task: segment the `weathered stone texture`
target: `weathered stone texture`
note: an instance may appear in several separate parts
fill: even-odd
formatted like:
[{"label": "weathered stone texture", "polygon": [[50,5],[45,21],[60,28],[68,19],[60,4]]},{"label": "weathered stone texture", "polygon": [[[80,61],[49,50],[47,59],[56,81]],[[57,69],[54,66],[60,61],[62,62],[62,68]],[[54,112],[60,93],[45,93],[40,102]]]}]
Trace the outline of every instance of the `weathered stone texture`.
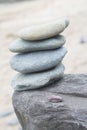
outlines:
[{"label": "weathered stone texture", "polygon": [[[64,79],[55,83],[55,84],[49,86],[42,89],[34,90],[30,91],[26,91],[18,92],[16,90],[13,96],[13,105],[16,113],[21,124],[23,128],[23,130],[87,130],[87,74],[82,74],[80,75],[65,75]],[[51,96],[61,96],[63,100],[62,102],[50,102],[50,100],[49,99],[53,97]]]}]

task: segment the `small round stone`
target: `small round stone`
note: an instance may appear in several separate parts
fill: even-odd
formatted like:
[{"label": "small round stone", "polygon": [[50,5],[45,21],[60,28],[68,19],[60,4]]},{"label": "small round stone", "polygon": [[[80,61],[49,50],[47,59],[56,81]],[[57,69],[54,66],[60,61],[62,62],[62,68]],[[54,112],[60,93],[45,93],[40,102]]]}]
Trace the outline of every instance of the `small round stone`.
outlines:
[{"label": "small round stone", "polygon": [[50,38],[56,36],[62,32],[63,32],[66,27],[68,26],[69,22],[67,19],[63,19],[59,20],[53,20],[53,21],[42,24],[37,25],[33,25],[29,27],[23,29],[18,32],[18,36],[23,39],[26,40],[32,40],[30,41],[35,40],[40,40]]},{"label": "small round stone", "polygon": [[61,61],[62,61],[63,58],[67,52],[66,48],[63,47],[58,49],[47,51],[33,52],[31,53],[17,54],[14,56],[12,58],[10,64],[11,62],[11,67],[15,70],[21,73],[29,73],[38,72],[50,69],[54,67]]},{"label": "small round stone", "polygon": [[66,40],[65,40],[64,36],[59,35],[59,36],[54,37],[49,39],[37,41],[28,41],[20,39],[17,39],[15,42],[11,43],[10,48],[9,46],[10,51],[17,53],[22,53],[36,51],[49,50],[56,49],[64,45],[64,44]]},{"label": "small round stone", "polygon": [[54,68],[50,70],[42,72],[30,74],[23,74],[19,73],[13,78],[12,82],[12,86],[14,89],[15,90],[20,91],[25,90],[29,90],[34,89],[41,88],[51,83],[53,83],[53,82],[62,78],[64,73],[64,67],[61,63]]}]

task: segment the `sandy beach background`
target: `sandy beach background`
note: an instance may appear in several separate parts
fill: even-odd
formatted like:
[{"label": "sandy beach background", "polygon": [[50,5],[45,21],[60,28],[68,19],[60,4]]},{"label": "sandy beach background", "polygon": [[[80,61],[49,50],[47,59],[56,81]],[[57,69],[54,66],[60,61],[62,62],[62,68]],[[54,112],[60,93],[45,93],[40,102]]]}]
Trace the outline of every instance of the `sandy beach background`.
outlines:
[{"label": "sandy beach background", "polygon": [[[11,42],[15,40],[17,38],[16,34],[21,28],[26,27],[32,24],[36,24],[43,23],[47,21],[52,21],[50,20],[55,19],[63,17],[67,17],[70,19],[70,23],[69,27],[65,30],[63,34],[66,38],[66,45],[65,45],[68,50],[68,52],[66,56],[63,61],[66,68],[65,73],[87,73],[87,0],[37,0],[30,0],[32,1],[17,2],[4,4],[6,3],[0,3],[0,114],[7,112],[9,116],[4,116],[6,117],[1,116],[0,119],[0,130],[17,130],[20,128],[16,120],[14,113],[10,111],[12,111],[12,106],[11,99],[13,91],[10,84],[11,82],[12,76],[17,72],[15,72],[11,69],[9,65],[9,61],[13,54],[10,52],[8,48]],[[81,39],[84,38],[85,36],[85,43],[81,43]],[[9,111],[11,112],[9,114],[8,110]],[[12,123],[13,120],[13,125]]]}]

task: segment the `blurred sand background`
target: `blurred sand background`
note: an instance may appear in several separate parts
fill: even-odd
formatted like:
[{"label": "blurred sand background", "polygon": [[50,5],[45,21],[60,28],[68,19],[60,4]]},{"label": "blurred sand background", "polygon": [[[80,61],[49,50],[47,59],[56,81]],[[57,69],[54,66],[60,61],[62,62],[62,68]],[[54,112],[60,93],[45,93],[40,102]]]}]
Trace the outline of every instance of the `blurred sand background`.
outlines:
[{"label": "blurred sand background", "polygon": [[[12,108],[11,101],[11,99],[13,91],[10,84],[12,77],[15,73],[10,67],[9,65],[9,61],[13,54],[8,50],[9,44],[17,38],[16,33],[16,32],[20,30],[21,28],[26,27],[32,24],[36,24],[43,23],[52,19],[54,19],[62,17],[68,17],[70,20],[70,24],[63,34],[66,37],[67,41],[65,46],[66,46],[68,50],[68,54],[66,56],[64,60],[64,63],[66,68],[65,73],[87,73],[87,43],[81,44],[80,42],[81,36],[86,36],[87,38],[87,0],[30,0],[32,1],[28,1],[11,3],[3,4],[5,3],[0,3],[0,89],[0,113],[7,110]],[[8,125],[8,123],[7,122],[13,118],[14,114],[11,115],[6,117],[0,118],[0,130],[16,130],[20,127],[19,126],[13,125],[14,126]]]}]

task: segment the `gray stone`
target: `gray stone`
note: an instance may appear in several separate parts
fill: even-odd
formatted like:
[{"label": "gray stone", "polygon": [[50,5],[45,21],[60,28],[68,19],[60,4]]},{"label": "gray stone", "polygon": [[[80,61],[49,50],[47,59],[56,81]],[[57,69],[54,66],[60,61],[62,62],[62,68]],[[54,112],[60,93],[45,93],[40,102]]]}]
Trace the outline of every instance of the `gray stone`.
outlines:
[{"label": "gray stone", "polygon": [[58,66],[51,70],[49,70],[45,72],[36,73],[32,74],[23,74],[19,73],[13,78],[12,82],[12,86],[15,90],[20,91],[24,90],[35,89],[43,87],[51,83],[52,83],[57,80],[62,78],[64,73],[64,66],[61,64],[58,65]]},{"label": "gray stone", "polygon": [[[51,91],[49,92],[55,92],[63,94],[72,95],[80,96],[87,97],[87,86],[86,88],[87,80],[87,74],[81,74],[73,75],[69,74],[65,76],[64,77],[61,81],[60,81],[57,83],[55,84],[59,87],[54,87],[55,85],[52,86],[51,84],[50,88],[48,87],[47,89]],[[66,89],[65,87],[66,85]]]},{"label": "gray stone", "polygon": [[11,62],[11,67],[15,70],[22,73],[27,73],[38,72],[50,69],[54,67],[62,60],[65,55],[67,51],[66,49],[62,47],[63,48],[61,48],[54,50],[46,51],[34,52],[22,54],[18,54],[13,57],[12,58],[10,64]]},{"label": "gray stone", "polygon": [[11,43],[10,48],[9,46],[10,51],[17,53],[17,52],[20,53],[30,52],[34,51],[49,50],[56,49],[64,45],[65,41],[65,38],[62,36],[60,35],[49,39],[37,41],[24,41],[26,40],[17,39],[15,42]]},{"label": "gray stone", "polygon": [[87,43],[87,36],[81,36],[80,41],[80,43],[85,44],[83,43]]},{"label": "gray stone", "polygon": [[63,32],[66,27],[68,26],[69,22],[67,19],[60,19],[62,20],[57,19],[55,20],[53,20],[53,21],[42,24],[37,25],[33,25],[29,27],[27,27],[19,31],[18,36],[23,39],[26,40],[40,40],[45,39],[56,36],[62,32]]},{"label": "gray stone", "polygon": [[14,111],[12,109],[8,109],[10,110],[7,110],[0,112],[0,118],[9,116],[9,115],[13,114]]},{"label": "gray stone", "polygon": [[[44,88],[45,89],[41,89],[30,91],[26,91],[18,92],[16,90],[13,96],[13,105],[18,118],[23,129],[24,130],[66,130],[87,130],[87,75],[65,75],[64,79],[61,80],[54,84]],[[50,102],[49,100],[53,95],[62,97],[63,101],[64,102],[59,102],[53,103],[55,102]],[[78,92],[76,88],[76,92],[73,93],[73,87],[74,87],[74,91],[76,87],[80,90]],[[61,93],[60,89],[62,85],[63,91],[62,95]],[[67,88],[68,90],[68,94],[64,92]],[[84,95],[84,90],[85,92],[85,98]],[[72,88],[72,89],[69,89],[70,88],[68,87]]]}]

